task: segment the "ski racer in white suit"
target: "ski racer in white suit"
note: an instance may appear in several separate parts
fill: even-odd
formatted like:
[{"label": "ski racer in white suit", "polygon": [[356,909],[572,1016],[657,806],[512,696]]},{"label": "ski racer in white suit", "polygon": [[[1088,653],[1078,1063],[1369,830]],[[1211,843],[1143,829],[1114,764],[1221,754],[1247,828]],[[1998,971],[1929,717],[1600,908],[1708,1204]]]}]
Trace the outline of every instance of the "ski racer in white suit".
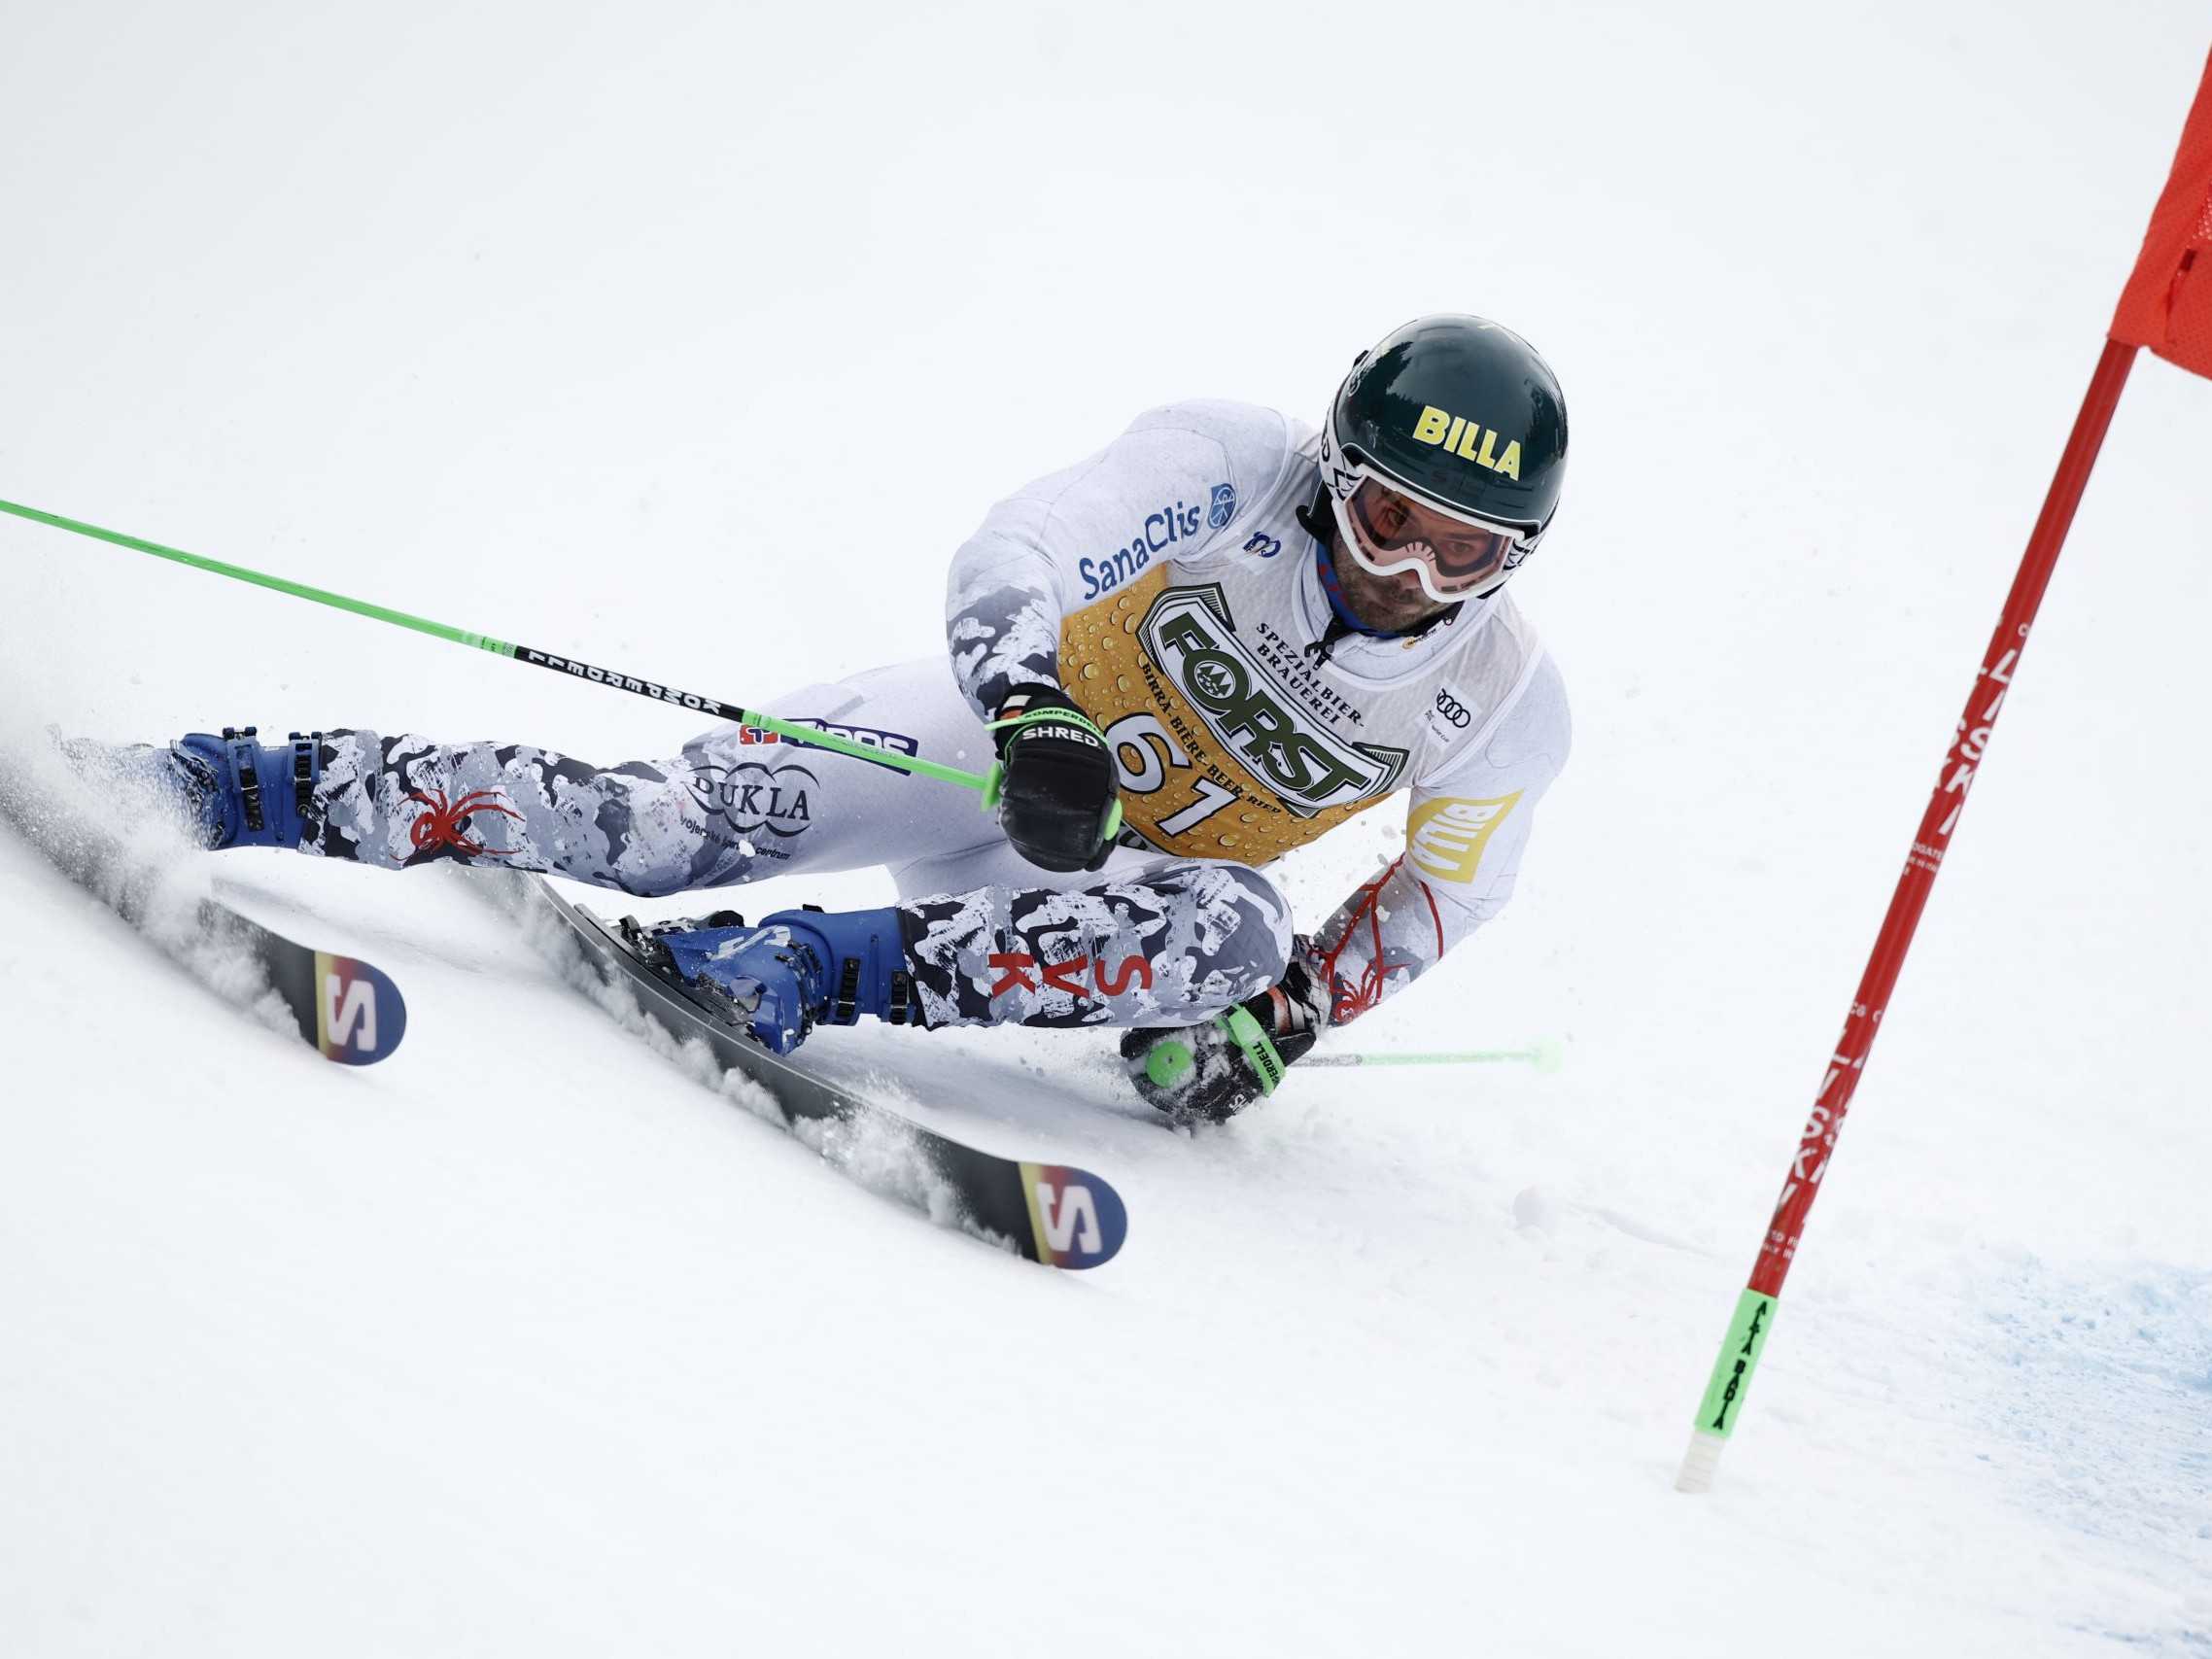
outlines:
[{"label": "ski racer in white suit", "polygon": [[[971,765],[998,753],[997,822],[897,769],[728,726],[703,735],[674,759],[599,769],[540,748],[331,731],[279,745],[198,734],[159,752],[187,781],[214,846],[270,844],[397,867],[437,859],[548,870],[636,893],[661,893],[815,869],[888,866],[901,900],[878,912],[800,911],[663,927],[671,964],[778,1052],[863,1012],[906,1023],[1118,1024],[1134,1086],[1173,1118],[1223,1118],[1271,1090],[1321,1031],[1401,990],[1507,902],[1539,799],[1566,761],[1570,723],[1561,677],[1503,585],[1549,528],[1564,473],[1567,417],[1555,378],[1525,340],[1476,318],[1437,315],[1404,326],[1359,358],[1317,432],[1264,407],[1198,400],[1149,411],[1101,451],[998,502],[951,561],[944,657],[875,671],[778,700],[772,711],[896,752]],[[1305,936],[1263,867],[1400,792],[1408,795],[1405,849]]]}]

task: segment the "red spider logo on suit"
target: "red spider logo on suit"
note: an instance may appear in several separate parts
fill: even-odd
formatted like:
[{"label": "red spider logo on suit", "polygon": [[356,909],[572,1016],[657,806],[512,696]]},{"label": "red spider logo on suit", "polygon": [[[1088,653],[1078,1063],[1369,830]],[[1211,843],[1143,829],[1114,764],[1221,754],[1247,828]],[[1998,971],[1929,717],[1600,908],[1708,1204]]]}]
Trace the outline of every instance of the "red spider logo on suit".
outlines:
[{"label": "red spider logo on suit", "polygon": [[444,791],[433,789],[423,792],[410,791],[406,798],[429,808],[410,826],[410,840],[417,852],[447,847],[466,855],[511,856],[516,849],[492,849],[464,833],[467,818],[474,812],[500,812],[521,821],[524,815],[500,800],[498,790],[471,790],[449,804]]}]

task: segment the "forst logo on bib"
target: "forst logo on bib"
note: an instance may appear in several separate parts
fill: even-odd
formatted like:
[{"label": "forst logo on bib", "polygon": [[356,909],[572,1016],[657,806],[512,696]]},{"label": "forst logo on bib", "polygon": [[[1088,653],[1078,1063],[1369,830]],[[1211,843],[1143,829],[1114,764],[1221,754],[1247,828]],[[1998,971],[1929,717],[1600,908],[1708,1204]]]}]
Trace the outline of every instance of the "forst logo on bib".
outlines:
[{"label": "forst logo on bib", "polygon": [[1224,659],[1208,656],[1193,662],[1192,666],[1192,689],[1213,708],[1226,709],[1238,695],[1242,687],[1233,670]]},{"label": "forst logo on bib", "polygon": [[1237,638],[1225,596],[1218,586],[1165,590],[1147,613],[1139,635],[1154,664],[1177,685],[1212,733],[1262,779],[1293,813],[1305,817],[1326,809],[1390,792],[1409,759],[1405,749],[1347,742],[1321,728]]}]

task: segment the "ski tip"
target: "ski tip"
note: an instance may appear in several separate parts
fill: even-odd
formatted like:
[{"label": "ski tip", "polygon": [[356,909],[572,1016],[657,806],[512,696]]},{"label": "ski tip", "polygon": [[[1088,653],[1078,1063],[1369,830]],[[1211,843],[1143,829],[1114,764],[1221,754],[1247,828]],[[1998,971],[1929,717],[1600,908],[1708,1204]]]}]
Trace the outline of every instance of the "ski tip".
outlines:
[{"label": "ski tip", "polygon": [[1117,1192],[1103,1179],[1077,1167],[1022,1162],[1020,1172],[1031,1227],[1028,1256],[1039,1262],[1066,1269],[1088,1269],[1109,1262],[1121,1249],[1127,1232],[1126,1210]]},{"label": "ski tip", "polygon": [[382,971],[367,963],[325,952],[316,952],[316,1046],[326,1058],[346,1065],[369,1065],[388,1056],[400,1043],[406,1027],[406,1008],[398,988]]}]

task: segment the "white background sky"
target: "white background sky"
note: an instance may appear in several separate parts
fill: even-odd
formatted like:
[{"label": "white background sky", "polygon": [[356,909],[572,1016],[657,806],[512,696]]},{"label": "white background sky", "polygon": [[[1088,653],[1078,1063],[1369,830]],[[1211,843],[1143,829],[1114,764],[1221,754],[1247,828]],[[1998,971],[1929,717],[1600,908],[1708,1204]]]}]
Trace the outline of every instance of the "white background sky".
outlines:
[{"label": "white background sky", "polygon": [[[442,886],[266,858],[225,865],[307,931],[393,969],[418,1010],[407,1054],[340,1088],[311,1056],[210,1057],[225,1017],[93,924],[14,847],[0,871],[21,923],[0,947],[0,1019],[27,1067],[0,1120],[0,1646],[18,1653],[722,1651],[1039,1642],[1056,1650],[1762,1652],[1783,1618],[1800,1652],[2192,1650],[2206,1641],[2212,1323],[2200,1039],[2208,952],[2200,623],[2212,605],[2212,385],[2140,363],[1845,1139],[1721,1495],[1697,1506],[1665,1491],[1688,1413],[2178,137],[2212,32],[2197,5],[1703,6],[152,7],[0,5],[0,495],[738,700],[937,648],[944,562],[991,500],[1175,397],[1236,396],[1315,417],[1355,351],[1419,311],[1477,310],[1533,338],[1564,379],[1575,434],[1567,506],[1516,590],[1565,668],[1578,730],[1509,915],[1359,1035],[1369,1048],[1568,1036],[1562,1078],[1309,1076],[1229,1134],[1183,1142],[1076,1099],[977,1109],[978,1135],[1097,1165],[1131,1200],[1129,1252],[1085,1283],[1020,1270],[861,1197],[604,1031]],[[245,721],[535,741],[605,762],[672,750],[689,732],[661,710],[19,523],[0,526],[8,723],[142,740]],[[1389,844],[1384,823],[1349,829],[1290,873],[1314,920]],[[866,876],[769,899],[873,897]],[[139,997],[143,1042],[103,1011]]]}]

